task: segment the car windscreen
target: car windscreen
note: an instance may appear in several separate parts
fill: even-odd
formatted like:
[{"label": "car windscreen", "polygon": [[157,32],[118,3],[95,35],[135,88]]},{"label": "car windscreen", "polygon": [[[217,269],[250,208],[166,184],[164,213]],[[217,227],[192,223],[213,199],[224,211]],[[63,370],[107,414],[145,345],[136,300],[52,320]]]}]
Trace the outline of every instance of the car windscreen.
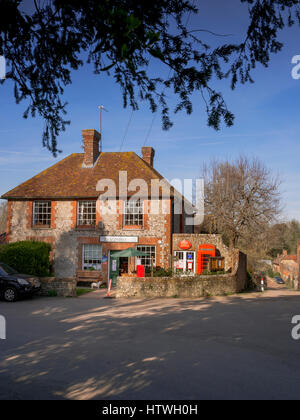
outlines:
[{"label": "car windscreen", "polygon": [[17,271],[13,269],[13,268],[4,263],[0,263],[0,273],[6,275],[12,275],[17,274]]}]

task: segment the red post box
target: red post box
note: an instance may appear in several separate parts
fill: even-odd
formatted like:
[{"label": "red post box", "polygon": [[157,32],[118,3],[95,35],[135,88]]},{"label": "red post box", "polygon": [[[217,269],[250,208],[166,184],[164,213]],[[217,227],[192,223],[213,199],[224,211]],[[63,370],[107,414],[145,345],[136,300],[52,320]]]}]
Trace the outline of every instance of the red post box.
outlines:
[{"label": "red post box", "polygon": [[145,266],[141,265],[137,265],[136,270],[137,268],[137,277],[145,277]]}]

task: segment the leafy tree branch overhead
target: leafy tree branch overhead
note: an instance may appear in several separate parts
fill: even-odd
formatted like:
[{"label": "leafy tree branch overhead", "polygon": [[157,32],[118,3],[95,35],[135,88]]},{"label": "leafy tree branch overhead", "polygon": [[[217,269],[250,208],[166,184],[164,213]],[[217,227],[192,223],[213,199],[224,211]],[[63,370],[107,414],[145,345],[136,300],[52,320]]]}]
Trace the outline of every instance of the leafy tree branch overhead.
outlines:
[{"label": "leafy tree branch overhead", "polygon": [[[136,110],[140,101],[147,101],[153,113],[160,109],[164,130],[171,127],[170,111],[166,94],[167,89],[173,91],[178,99],[174,112],[185,110],[188,114],[193,111],[191,96],[195,91],[200,93],[207,113],[209,126],[218,129],[223,121],[228,127],[234,123],[234,115],[228,110],[222,94],[213,88],[214,78],[229,80],[233,89],[239,83],[253,82],[251,73],[258,63],[267,66],[273,53],[277,53],[284,47],[278,40],[279,31],[296,23],[300,24],[300,9],[299,0],[240,0],[247,4],[250,21],[244,37],[239,44],[222,43],[216,48],[212,48],[199,37],[206,31],[213,33],[215,28],[203,28],[201,24],[190,31],[187,27],[187,17],[198,13],[195,0],[144,0],[140,2],[129,0],[51,0],[45,1],[33,0],[34,10],[31,14],[23,12],[21,0],[0,0],[0,55],[5,55],[8,70],[7,78],[1,82],[13,81],[16,101],[30,100],[23,117],[39,115],[44,119],[43,145],[56,155],[58,151],[57,138],[69,122],[66,118],[66,104],[63,100],[64,87],[71,83],[71,72],[86,64],[81,57],[88,56],[87,60],[94,65],[95,74],[109,73],[120,86],[122,90],[124,105]],[[166,78],[150,76],[149,60],[157,60],[163,63],[171,70]]]}]

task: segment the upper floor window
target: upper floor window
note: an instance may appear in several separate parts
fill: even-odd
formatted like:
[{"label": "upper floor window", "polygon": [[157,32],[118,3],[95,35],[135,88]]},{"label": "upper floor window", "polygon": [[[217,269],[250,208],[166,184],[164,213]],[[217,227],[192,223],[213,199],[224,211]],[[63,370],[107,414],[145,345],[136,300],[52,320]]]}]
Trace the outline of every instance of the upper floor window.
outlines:
[{"label": "upper floor window", "polygon": [[51,225],[51,201],[36,201],[34,202],[33,211],[33,226],[50,227]]},{"label": "upper floor window", "polygon": [[79,201],[78,204],[78,210],[77,225],[81,226],[88,225],[96,225],[96,201]]},{"label": "upper floor window", "polygon": [[143,217],[144,213],[143,208],[143,201],[142,203],[140,199],[136,200],[129,200],[125,201],[124,206],[124,225],[127,226],[143,226]]}]

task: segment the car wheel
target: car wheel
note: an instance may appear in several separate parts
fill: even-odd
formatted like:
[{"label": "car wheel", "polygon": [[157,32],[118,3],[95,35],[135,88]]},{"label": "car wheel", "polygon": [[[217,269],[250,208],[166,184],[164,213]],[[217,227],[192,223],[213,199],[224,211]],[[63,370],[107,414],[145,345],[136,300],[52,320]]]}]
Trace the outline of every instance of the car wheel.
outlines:
[{"label": "car wheel", "polygon": [[4,300],[7,302],[13,302],[17,300],[17,292],[14,288],[8,287],[10,288],[5,289],[3,296],[4,296]]}]

